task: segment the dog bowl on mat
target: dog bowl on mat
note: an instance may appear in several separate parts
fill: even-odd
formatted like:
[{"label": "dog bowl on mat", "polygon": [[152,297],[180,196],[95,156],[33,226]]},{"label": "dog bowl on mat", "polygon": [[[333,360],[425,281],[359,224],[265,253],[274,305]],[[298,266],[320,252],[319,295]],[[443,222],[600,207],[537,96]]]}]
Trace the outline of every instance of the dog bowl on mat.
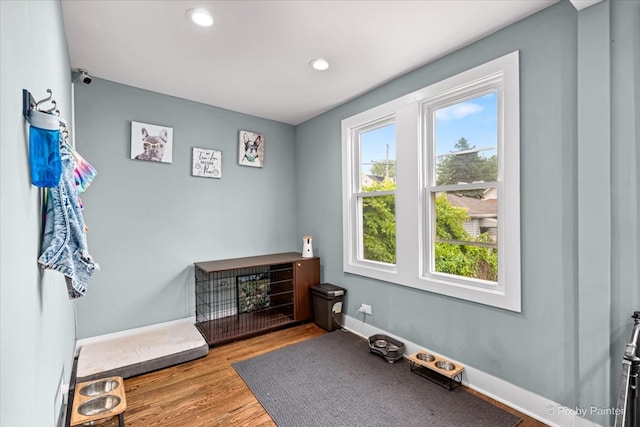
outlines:
[{"label": "dog bowl on mat", "polygon": [[403,343],[391,337],[381,334],[376,334],[369,337],[369,344],[370,352],[384,357],[390,364],[402,358],[405,351],[405,347]]}]

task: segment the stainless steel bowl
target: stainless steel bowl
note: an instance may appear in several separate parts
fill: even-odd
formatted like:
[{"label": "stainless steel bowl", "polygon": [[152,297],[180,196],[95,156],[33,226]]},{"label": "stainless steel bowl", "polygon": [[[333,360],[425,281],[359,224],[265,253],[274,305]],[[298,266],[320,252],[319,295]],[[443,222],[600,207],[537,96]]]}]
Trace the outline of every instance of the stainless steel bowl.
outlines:
[{"label": "stainless steel bowl", "polygon": [[391,344],[390,344],[386,347],[389,352],[397,352],[399,349],[399,347],[395,345]]},{"label": "stainless steel bowl", "polygon": [[92,416],[100,414],[109,411],[113,409],[119,405],[121,401],[120,397],[113,395],[104,395],[89,400],[85,402],[78,407],[78,413],[85,416]]},{"label": "stainless steel bowl", "polygon": [[415,356],[420,360],[428,362],[431,362],[435,360],[435,358],[432,354],[426,353],[419,353]]},{"label": "stainless steel bowl", "polygon": [[116,416],[108,416],[108,417],[83,423],[83,426],[99,426],[113,421],[118,417]]},{"label": "stainless steel bowl", "polygon": [[80,389],[79,393],[84,396],[94,396],[96,395],[110,392],[114,390],[119,386],[119,382],[115,380],[111,379],[105,379],[103,380],[99,380],[88,384],[84,386]]},{"label": "stainless steel bowl", "polygon": [[387,341],[382,339],[379,339],[374,341],[374,347],[380,348],[384,348],[388,345]]},{"label": "stainless steel bowl", "polygon": [[456,367],[454,364],[448,361],[440,360],[442,361],[437,361],[435,364],[436,367],[443,370],[450,371],[454,370]]}]

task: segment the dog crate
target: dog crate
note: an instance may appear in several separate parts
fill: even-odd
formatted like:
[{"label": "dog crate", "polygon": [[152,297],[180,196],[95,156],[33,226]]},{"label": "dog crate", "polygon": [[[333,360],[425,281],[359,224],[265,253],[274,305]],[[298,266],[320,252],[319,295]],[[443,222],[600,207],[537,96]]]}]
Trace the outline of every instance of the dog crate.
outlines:
[{"label": "dog crate", "polygon": [[297,253],[287,253],[236,259],[195,263],[195,282],[196,326],[210,346],[216,345],[288,326],[309,319],[311,313],[308,287],[319,281],[319,258],[303,259]]}]

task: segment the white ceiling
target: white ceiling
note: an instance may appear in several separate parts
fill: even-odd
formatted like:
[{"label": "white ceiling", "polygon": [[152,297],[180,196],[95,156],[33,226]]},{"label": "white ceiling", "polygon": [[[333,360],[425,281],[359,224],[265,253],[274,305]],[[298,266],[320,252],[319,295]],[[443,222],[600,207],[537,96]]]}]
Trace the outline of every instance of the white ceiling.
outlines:
[{"label": "white ceiling", "polygon": [[[387,1],[379,0],[253,1],[143,0],[139,1],[105,0],[63,0],[62,5],[72,69],[85,68],[93,76],[132,86],[295,125],[339,105],[392,79],[479,39],[555,3],[558,0],[463,0]],[[215,23],[211,28],[198,28],[186,19],[185,12],[194,7],[205,7],[213,14]],[[314,71],[307,64],[316,57],[327,58],[332,66],[325,72]]]}]

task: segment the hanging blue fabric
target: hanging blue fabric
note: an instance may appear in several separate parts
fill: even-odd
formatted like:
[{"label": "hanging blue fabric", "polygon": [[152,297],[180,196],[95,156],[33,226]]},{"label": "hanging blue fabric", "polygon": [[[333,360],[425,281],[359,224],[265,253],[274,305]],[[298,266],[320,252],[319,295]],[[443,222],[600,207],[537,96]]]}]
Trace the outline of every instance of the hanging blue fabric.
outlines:
[{"label": "hanging blue fabric", "polygon": [[59,121],[55,116],[35,110],[30,112],[28,119],[31,124],[29,132],[29,158],[32,184],[39,187],[54,187],[58,185],[62,172],[62,165],[60,151],[60,140]]}]

